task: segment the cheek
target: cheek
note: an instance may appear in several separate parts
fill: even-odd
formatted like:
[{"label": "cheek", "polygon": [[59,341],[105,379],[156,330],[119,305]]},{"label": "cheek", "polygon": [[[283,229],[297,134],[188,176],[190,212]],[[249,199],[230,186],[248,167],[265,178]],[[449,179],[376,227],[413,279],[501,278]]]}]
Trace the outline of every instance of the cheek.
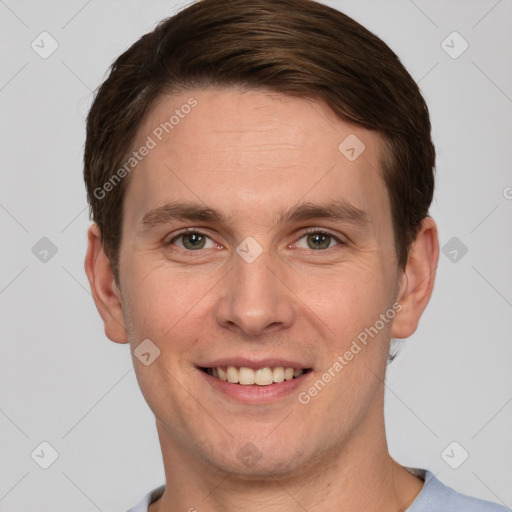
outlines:
[{"label": "cheek", "polygon": [[130,279],[127,285],[129,292],[129,300],[127,301],[128,313],[136,338],[148,338],[153,339],[158,343],[169,339],[173,341],[173,346],[179,343],[181,338],[189,341],[202,328],[199,318],[208,300],[208,291],[212,289],[211,279],[206,276],[195,276],[189,272],[182,272],[166,268],[166,263],[147,266],[143,265],[131,266],[130,271]]},{"label": "cheek", "polygon": [[193,364],[193,354],[198,354],[196,344],[200,334],[208,331],[206,308],[210,308],[207,291],[211,288],[204,279],[192,279],[175,270],[172,272],[163,265],[135,266],[129,268],[130,281],[124,284],[129,290],[129,299],[125,302],[133,330],[130,341],[133,352],[142,340],[149,339],[159,348],[159,356],[147,367],[133,356],[135,372],[142,393],[156,417],[163,420],[165,424],[174,429],[176,435],[185,429],[187,416],[197,413],[187,391],[194,393],[193,380],[190,373],[197,371]]},{"label": "cheek", "polygon": [[373,325],[381,314],[385,313],[393,304],[393,289],[391,281],[387,279],[380,269],[378,265],[366,263],[361,261],[322,275],[304,278],[300,282],[300,296],[303,301],[323,322],[329,329],[337,348],[341,349],[363,330]]}]

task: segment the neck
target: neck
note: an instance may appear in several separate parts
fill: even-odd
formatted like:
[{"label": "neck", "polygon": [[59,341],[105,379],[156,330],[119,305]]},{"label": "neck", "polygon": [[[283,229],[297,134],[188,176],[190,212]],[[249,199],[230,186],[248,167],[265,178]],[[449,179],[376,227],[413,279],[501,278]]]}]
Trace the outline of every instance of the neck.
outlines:
[{"label": "neck", "polygon": [[264,510],[268,512],[294,512],[302,510],[318,510],[320,505],[324,512],[347,510],[355,512],[395,512],[406,509],[421,490],[423,483],[404,469],[389,456],[385,436],[383,412],[366,419],[343,445],[320,457],[292,475],[251,478],[221,471],[208,465],[192,453],[190,449],[177,444],[161,425],[157,424],[163,454],[166,477],[165,495],[150,507],[150,512],[198,511],[203,512],[213,512],[241,510],[252,512]]}]

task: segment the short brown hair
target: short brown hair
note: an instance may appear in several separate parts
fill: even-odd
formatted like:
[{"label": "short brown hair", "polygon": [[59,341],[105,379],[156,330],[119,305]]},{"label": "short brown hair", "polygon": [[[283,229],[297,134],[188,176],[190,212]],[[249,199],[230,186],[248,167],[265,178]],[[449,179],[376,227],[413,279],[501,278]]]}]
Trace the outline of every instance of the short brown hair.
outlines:
[{"label": "short brown hair", "polygon": [[155,98],[164,93],[199,87],[238,86],[275,91],[298,97],[313,98],[325,102],[341,119],[381,133],[385,148],[381,156],[382,175],[390,198],[397,258],[400,267],[405,265],[410,245],[429,209],[433,196],[435,155],[427,106],[416,84],[394,53],[383,41],[343,13],[311,0],[201,0],[162,22],[150,33],[143,36],[115,61],[107,79],[100,87],[88,117],[84,161],[84,174],[92,218],[101,230],[102,242],[117,279],[122,222],[122,204],[129,176],[110,188],[107,198],[98,197],[98,192],[115,174],[126,159],[142,119]]}]

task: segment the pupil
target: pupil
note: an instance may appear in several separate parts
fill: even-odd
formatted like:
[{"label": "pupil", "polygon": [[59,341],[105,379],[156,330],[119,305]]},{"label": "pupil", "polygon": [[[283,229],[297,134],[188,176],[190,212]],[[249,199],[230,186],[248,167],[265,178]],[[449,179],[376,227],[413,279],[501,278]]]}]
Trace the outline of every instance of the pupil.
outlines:
[{"label": "pupil", "polygon": [[201,247],[204,245],[204,241],[203,236],[196,233],[191,233],[193,234],[188,234],[184,236],[183,243],[185,247],[190,248],[194,248]]},{"label": "pupil", "polygon": [[323,234],[319,233],[314,234],[310,235],[309,239],[310,243],[309,244],[310,248],[315,249],[321,248],[320,249],[328,248],[330,241],[330,236],[328,235]]}]

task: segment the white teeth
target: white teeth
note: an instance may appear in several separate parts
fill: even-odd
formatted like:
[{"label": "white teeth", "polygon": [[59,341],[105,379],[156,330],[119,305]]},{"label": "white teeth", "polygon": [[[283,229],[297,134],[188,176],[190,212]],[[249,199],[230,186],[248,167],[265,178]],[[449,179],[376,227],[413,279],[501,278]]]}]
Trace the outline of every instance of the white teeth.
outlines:
[{"label": "white teeth", "polygon": [[269,385],[273,383],[273,373],[270,367],[264,367],[264,368],[256,370],[254,379],[255,380],[255,384],[262,386]]},{"label": "white teeth", "polygon": [[284,371],[283,367],[275,367],[273,371],[273,381],[276,383],[280,383],[284,381]]},{"label": "white teeth", "polygon": [[235,367],[233,366],[228,366],[227,369],[227,378],[228,382],[233,383],[238,383],[239,381],[239,373]]},{"label": "white teeth", "polygon": [[239,371],[239,383],[243,385],[251,385],[255,383],[255,373],[253,369],[245,367],[241,367]]},{"label": "white teeth", "polygon": [[226,369],[219,367],[209,369],[208,373],[213,376],[218,378],[222,381],[227,381],[231,383],[237,383],[243,385],[254,385],[265,386],[291,380],[300,376],[304,373],[304,369],[296,369],[289,367],[264,367],[255,370],[247,367],[242,367],[238,368],[234,366],[228,366]]},{"label": "white teeth", "polygon": [[226,373],[221,367],[217,367],[218,375],[219,379],[222,381],[227,381],[227,375]]}]

